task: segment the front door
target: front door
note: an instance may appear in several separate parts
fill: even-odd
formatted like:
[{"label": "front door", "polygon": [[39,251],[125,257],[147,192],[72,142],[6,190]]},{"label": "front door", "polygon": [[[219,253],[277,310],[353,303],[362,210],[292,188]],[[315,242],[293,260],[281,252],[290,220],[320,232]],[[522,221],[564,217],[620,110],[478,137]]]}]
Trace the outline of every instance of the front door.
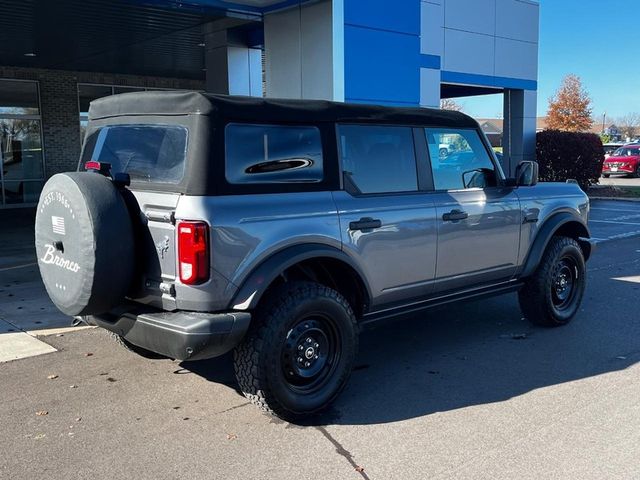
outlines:
[{"label": "front door", "polygon": [[[519,199],[514,188],[501,186],[501,173],[475,129],[435,129],[425,128],[434,185],[434,202],[437,207],[438,248],[435,292],[441,292],[509,280],[515,273],[518,257],[522,219]],[[448,145],[446,151],[440,146],[444,144]]]}]

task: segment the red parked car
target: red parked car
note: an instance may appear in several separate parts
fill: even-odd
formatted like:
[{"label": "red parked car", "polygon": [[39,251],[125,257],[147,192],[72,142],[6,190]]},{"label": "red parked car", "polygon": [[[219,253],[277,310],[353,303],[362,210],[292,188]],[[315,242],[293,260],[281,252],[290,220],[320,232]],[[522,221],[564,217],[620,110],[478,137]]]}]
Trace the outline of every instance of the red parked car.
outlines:
[{"label": "red parked car", "polygon": [[640,178],[640,144],[638,145],[628,145],[618,148],[612,155],[605,159],[602,170],[602,176],[607,178],[611,175],[622,174],[631,176],[636,178]]}]

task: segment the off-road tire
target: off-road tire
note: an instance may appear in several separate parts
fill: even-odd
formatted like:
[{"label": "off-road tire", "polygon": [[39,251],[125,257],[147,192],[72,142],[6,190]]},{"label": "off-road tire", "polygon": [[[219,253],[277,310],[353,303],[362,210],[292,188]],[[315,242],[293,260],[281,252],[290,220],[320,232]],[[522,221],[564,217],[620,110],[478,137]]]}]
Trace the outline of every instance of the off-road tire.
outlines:
[{"label": "off-road tire", "polygon": [[[243,342],[234,351],[234,368],[239,386],[246,398],[265,412],[289,421],[296,421],[327,408],[344,389],[352,370],[358,347],[358,326],[351,306],[341,294],[323,285],[309,282],[291,282],[276,290],[264,304],[258,307],[252,325]],[[300,345],[295,346],[298,329],[310,326],[306,322],[315,322],[314,318],[321,318],[331,324],[336,334],[335,349],[339,354],[332,367],[324,367],[325,379],[315,390],[303,391],[292,383],[297,378],[287,365],[295,364],[294,358],[289,358],[288,352],[297,350]],[[304,328],[301,333],[303,340],[307,334]],[[312,333],[312,337],[316,338],[320,334]]]},{"label": "off-road tire", "polygon": [[108,332],[112,340],[123,348],[131,352],[148,359],[163,359],[167,357],[135,345],[125,340],[122,336],[117,334],[113,332]]},{"label": "off-road tire", "polygon": [[[550,241],[545,251],[540,264],[533,275],[527,279],[525,284],[519,292],[519,301],[522,312],[527,319],[534,324],[547,327],[554,327],[568,324],[578,311],[582,300],[586,283],[586,272],[584,255],[577,241],[571,237],[555,236]],[[557,293],[561,286],[562,272],[566,272],[571,278],[568,283],[573,282],[565,303],[559,304],[561,295]]]}]

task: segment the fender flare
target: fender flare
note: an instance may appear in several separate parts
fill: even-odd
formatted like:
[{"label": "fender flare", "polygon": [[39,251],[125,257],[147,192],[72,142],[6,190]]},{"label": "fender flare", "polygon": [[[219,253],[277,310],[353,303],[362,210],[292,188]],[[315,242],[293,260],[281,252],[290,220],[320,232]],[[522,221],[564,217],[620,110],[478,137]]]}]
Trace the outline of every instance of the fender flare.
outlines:
[{"label": "fender flare", "polygon": [[351,267],[360,278],[365,288],[366,303],[372,298],[370,287],[366,281],[366,277],[356,263],[345,253],[337,248],[321,244],[302,244],[285,248],[273,254],[261,263],[247,276],[229,304],[229,308],[233,310],[251,310],[255,308],[265,292],[274,280],[288,268],[302,261],[322,257],[338,260]]},{"label": "fender flare", "polygon": [[560,228],[573,222],[579,234],[577,239],[587,261],[593,249],[593,243],[589,241],[590,235],[589,228],[577,214],[568,212],[560,212],[552,215],[545,221],[539,229],[527,255],[522,272],[520,277],[527,277],[533,274],[538,266],[547,247],[551,239]]}]

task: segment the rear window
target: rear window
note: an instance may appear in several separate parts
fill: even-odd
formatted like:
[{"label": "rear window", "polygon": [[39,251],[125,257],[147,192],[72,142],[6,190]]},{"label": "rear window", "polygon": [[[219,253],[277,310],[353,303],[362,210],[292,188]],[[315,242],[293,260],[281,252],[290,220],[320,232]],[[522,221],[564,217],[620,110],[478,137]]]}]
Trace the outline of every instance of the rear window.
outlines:
[{"label": "rear window", "polygon": [[87,150],[84,161],[92,160],[111,164],[113,172],[121,172],[129,174],[132,181],[140,182],[177,184],[181,182],[184,175],[188,133],[185,127],[169,125],[115,125],[101,128],[87,140]]},{"label": "rear window", "polygon": [[246,124],[228,124],[225,130],[225,173],[227,181],[232,184],[308,183],[317,183],[323,181],[323,162],[321,137],[318,128],[309,126],[258,125]]}]

